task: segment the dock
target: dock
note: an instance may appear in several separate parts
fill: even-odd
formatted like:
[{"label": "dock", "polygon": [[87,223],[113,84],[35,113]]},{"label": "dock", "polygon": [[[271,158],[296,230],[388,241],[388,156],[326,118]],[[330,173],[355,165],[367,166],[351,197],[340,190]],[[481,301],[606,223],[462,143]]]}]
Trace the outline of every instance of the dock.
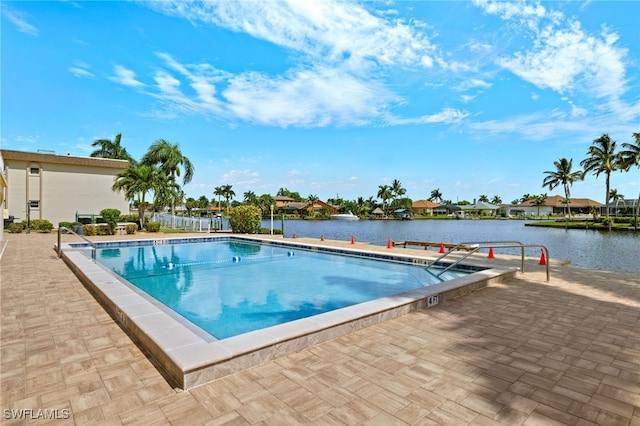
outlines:
[{"label": "dock", "polygon": [[406,248],[411,246],[415,246],[424,247],[425,250],[427,250],[431,247],[438,248],[443,247],[450,251],[455,248],[458,250],[470,251],[477,247],[466,245],[460,245],[453,243],[435,242],[413,241],[407,240],[405,241],[392,241],[392,245],[395,247],[401,247]]}]

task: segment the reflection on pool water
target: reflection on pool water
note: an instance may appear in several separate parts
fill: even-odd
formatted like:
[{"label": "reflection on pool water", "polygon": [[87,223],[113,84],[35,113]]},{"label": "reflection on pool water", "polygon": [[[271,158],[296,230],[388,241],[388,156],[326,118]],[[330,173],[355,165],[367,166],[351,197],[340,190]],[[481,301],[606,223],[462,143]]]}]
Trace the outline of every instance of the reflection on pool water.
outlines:
[{"label": "reflection on pool water", "polygon": [[438,278],[422,266],[408,263],[326,253],[295,248],[238,241],[216,241],[182,244],[131,246],[98,249],[96,260],[135,286],[216,338],[221,339],[323,313],[442,282],[469,274],[461,271],[448,271]]}]

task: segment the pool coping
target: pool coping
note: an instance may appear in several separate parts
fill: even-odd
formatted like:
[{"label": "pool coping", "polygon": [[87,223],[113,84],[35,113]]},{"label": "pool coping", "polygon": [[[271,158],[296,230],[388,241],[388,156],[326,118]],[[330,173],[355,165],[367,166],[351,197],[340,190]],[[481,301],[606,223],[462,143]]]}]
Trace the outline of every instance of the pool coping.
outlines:
[{"label": "pool coping", "polygon": [[[76,243],[61,244],[63,260],[112,317],[155,360],[174,384],[185,390],[269,361],[314,345],[414,311],[435,306],[447,300],[465,295],[491,284],[512,277],[518,269],[489,265],[483,270],[448,281],[305,318],[220,340],[212,340],[195,329],[186,325],[157,304],[146,298],[115,274],[78,251]],[[111,241],[106,246],[145,244],[170,244],[193,241],[245,240],[290,247],[388,259],[397,259],[423,264],[433,260],[424,254],[386,253],[375,250],[376,246],[364,246],[349,248],[333,245],[328,241],[321,244],[306,243],[249,236],[220,236]]]}]

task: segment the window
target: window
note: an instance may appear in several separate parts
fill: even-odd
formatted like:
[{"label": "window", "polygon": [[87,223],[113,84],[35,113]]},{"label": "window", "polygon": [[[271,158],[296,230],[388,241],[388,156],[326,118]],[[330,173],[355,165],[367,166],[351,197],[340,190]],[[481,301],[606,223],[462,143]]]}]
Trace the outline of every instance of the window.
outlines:
[{"label": "window", "polygon": [[29,208],[32,209],[39,209],[39,200],[30,200],[29,203]]},{"label": "window", "polygon": [[38,167],[30,167],[29,170],[29,174],[32,175],[39,175],[40,173],[40,168]]}]

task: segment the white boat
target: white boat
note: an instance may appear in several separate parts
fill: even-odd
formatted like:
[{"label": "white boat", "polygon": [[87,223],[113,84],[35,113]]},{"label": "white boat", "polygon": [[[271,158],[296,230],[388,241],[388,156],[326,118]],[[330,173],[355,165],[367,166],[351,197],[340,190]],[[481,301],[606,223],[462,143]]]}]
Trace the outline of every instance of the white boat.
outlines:
[{"label": "white boat", "polygon": [[358,216],[355,215],[351,212],[347,212],[349,213],[337,214],[331,215],[331,219],[335,220],[354,221],[359,220]]}]

